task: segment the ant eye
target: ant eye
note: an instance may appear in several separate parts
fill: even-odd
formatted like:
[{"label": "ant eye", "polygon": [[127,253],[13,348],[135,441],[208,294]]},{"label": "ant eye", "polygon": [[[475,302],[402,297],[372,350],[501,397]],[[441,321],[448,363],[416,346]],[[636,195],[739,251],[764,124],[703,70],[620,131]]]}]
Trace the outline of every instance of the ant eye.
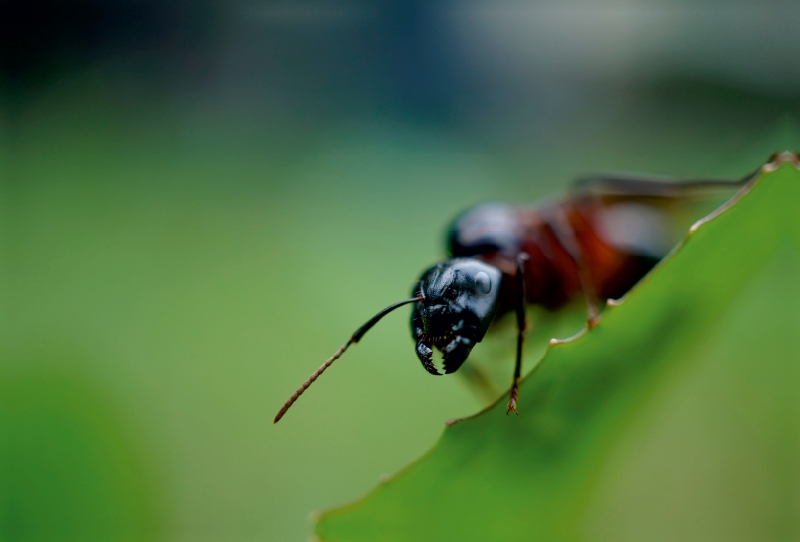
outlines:
[{"label": "ant eye", "polygon": [[455,300],[457,296],[457,292],[452,288],[448,288],[443,292],[443,297],[448,300]]},{"label": "ant eye", "polygon": [[477,291],[481,294],[488,294],[491,290],[491,280],[487,273],[481,271],[476,274],[475,279],[475,283]]}]

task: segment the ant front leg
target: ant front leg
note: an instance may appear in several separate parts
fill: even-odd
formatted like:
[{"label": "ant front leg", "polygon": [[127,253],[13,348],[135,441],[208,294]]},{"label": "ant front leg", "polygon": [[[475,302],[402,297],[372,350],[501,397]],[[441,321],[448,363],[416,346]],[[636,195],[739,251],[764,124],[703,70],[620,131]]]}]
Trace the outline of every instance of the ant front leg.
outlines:
[{"label": "ant front leg", "polygon": [[517,413],[516,406],[518,398],[519,383],[521,375],[522,359],[525,333],[527,325],[526,318],[526,301],[525,292],[524,269],[525,264],[529,259],[529,255],[523,252],[516,256],[516,310],[518,331],[516,359],[512,384],[509,401],[507,407],[507,414],[511,412]]}]

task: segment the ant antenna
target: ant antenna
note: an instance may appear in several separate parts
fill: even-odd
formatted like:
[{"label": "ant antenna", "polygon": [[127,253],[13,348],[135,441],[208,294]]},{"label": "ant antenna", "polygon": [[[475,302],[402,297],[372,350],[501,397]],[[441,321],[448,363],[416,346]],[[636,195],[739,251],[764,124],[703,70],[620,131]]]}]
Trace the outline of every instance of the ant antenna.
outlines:
[{"label": "ant antenna", "polygon": [[310,376],[285,403],[276,416],[273,423],[277,423],[294,403],[317,378],[336,360],[343,354],[350,345],[358,342],[379,320],[392,311],[404,305],[414,302],[423,300],[422,296],[401,301],[393,304],[387,307],[378,313],[358,329],[342,347]]}]

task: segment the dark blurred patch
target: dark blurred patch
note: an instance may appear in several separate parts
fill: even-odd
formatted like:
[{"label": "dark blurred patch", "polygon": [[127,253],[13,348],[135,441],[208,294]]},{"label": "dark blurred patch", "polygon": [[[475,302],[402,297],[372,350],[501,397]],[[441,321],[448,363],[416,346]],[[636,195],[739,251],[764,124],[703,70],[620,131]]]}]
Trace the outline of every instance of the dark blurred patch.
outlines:
[{"label": "dark blurred patch", "polygon": [[120,416],[115,404],[93,384],[76,372],[76,362],[64,356],[37,356],[13,361],[18,370],[0,370],[0,539],[10,541],[47,540],[142,540],[154,538],[162,526],[159,516],[161,512],[153,475],[142,455],[140,444],[133,436],[130,424]]},{"label": "dark blurred patch", "polygon": [[463,77],[461,53],[453,40],[446,12],[440,7],[418,0],[335,0],[331,2],[304,0],[297,2],[278,0],[239,7],[234,30],[228,37],[228,50],[219,82],[236,101],[250,100],[299,118],[320,119],[341,116],[375,115],[392,118],[410,118],[436,122],[449,120],[453,113],[454,98],[464,91],[459,82]]},{"label": "dark blurred patch", "polygon": [[25,1],[19,0],[5,4],[0,17],[0,80],[13,90],[48,84],[66,73],[119,58],[149,72],[167,74],[176,69],[189,74],[204,70],[211,59],[208,50],[224,20],[222,7],[207,0],[188,2],[181,0],[81,0],[73,1],[41,0]]},{"label": "dark blurred patch", "polygon": [[434,120],[445,120],[453,114],[452,108],[456,98],[463,90],[460,86],[463,59],[451,42],[453,38],[443,10],[424,0],[415,0],[404,2],[396,2],[388,12],[384,20],[386,41],[386,66],[395,96],[411,113]]},{"label": "dark blurred patch", "polygon": [[121,74],[123,88],[134,81],[152,85],[165,82],[179,89],[207,74],[215,74],[233,102],[257,105],[270,101],[280,110],[298,116],[327,116],[369,111],[391,116],[446,120],[452,115],[454,98],[463,91],[460,84],[463,58],[454,43],[444,10],[420,0],[381,0],[374,2],[339,0],[330,3],[313,0],[242,2],[167,0],[80,0],[61,2],[54,0],[15,1],[6,5],[0,19],[0,85],[22,98],[31,90],[57,84],[67,76],[93,68],[113,82]]}]

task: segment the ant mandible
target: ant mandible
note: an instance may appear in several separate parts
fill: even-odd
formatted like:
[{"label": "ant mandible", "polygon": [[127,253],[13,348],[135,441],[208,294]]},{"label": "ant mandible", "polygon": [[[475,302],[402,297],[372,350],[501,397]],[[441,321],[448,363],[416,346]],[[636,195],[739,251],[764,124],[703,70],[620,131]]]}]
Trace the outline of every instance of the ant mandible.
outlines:
[{"label": "ant mandible", "polygon": [[273,423],[278,422],[298,398],[327,368],[389,312],[412,302],[411,331],[417,357],[431,375],[440,375],[432,360],[433,348],[441,350],[445,374],[451,374],[459,369],[477,343],[481,342],[493,322],[512,310],[516,313],[517,331],[516,358],[507,411],[516,413],[526,324],[526,304],[538,304],[554,311],[580,295],[586,299],[588,330],[598,323],[599,304],[622,296],[670,251],[672,245],[663,236],[665,210],[722,188],[740,189],[757,175],[750,174],[739,180],[705,179],[680,182],[616,176],[597,176],[577,180],[566,196],[560,200],[532,206],[515,206],[499,203],[481,204],[466,211],[453,221],[447,243],[451,258],[426,269],[415,284],[412,298],[397,302],[380,311],[356,331],[342,347],[306,380],[281,408]]}]

